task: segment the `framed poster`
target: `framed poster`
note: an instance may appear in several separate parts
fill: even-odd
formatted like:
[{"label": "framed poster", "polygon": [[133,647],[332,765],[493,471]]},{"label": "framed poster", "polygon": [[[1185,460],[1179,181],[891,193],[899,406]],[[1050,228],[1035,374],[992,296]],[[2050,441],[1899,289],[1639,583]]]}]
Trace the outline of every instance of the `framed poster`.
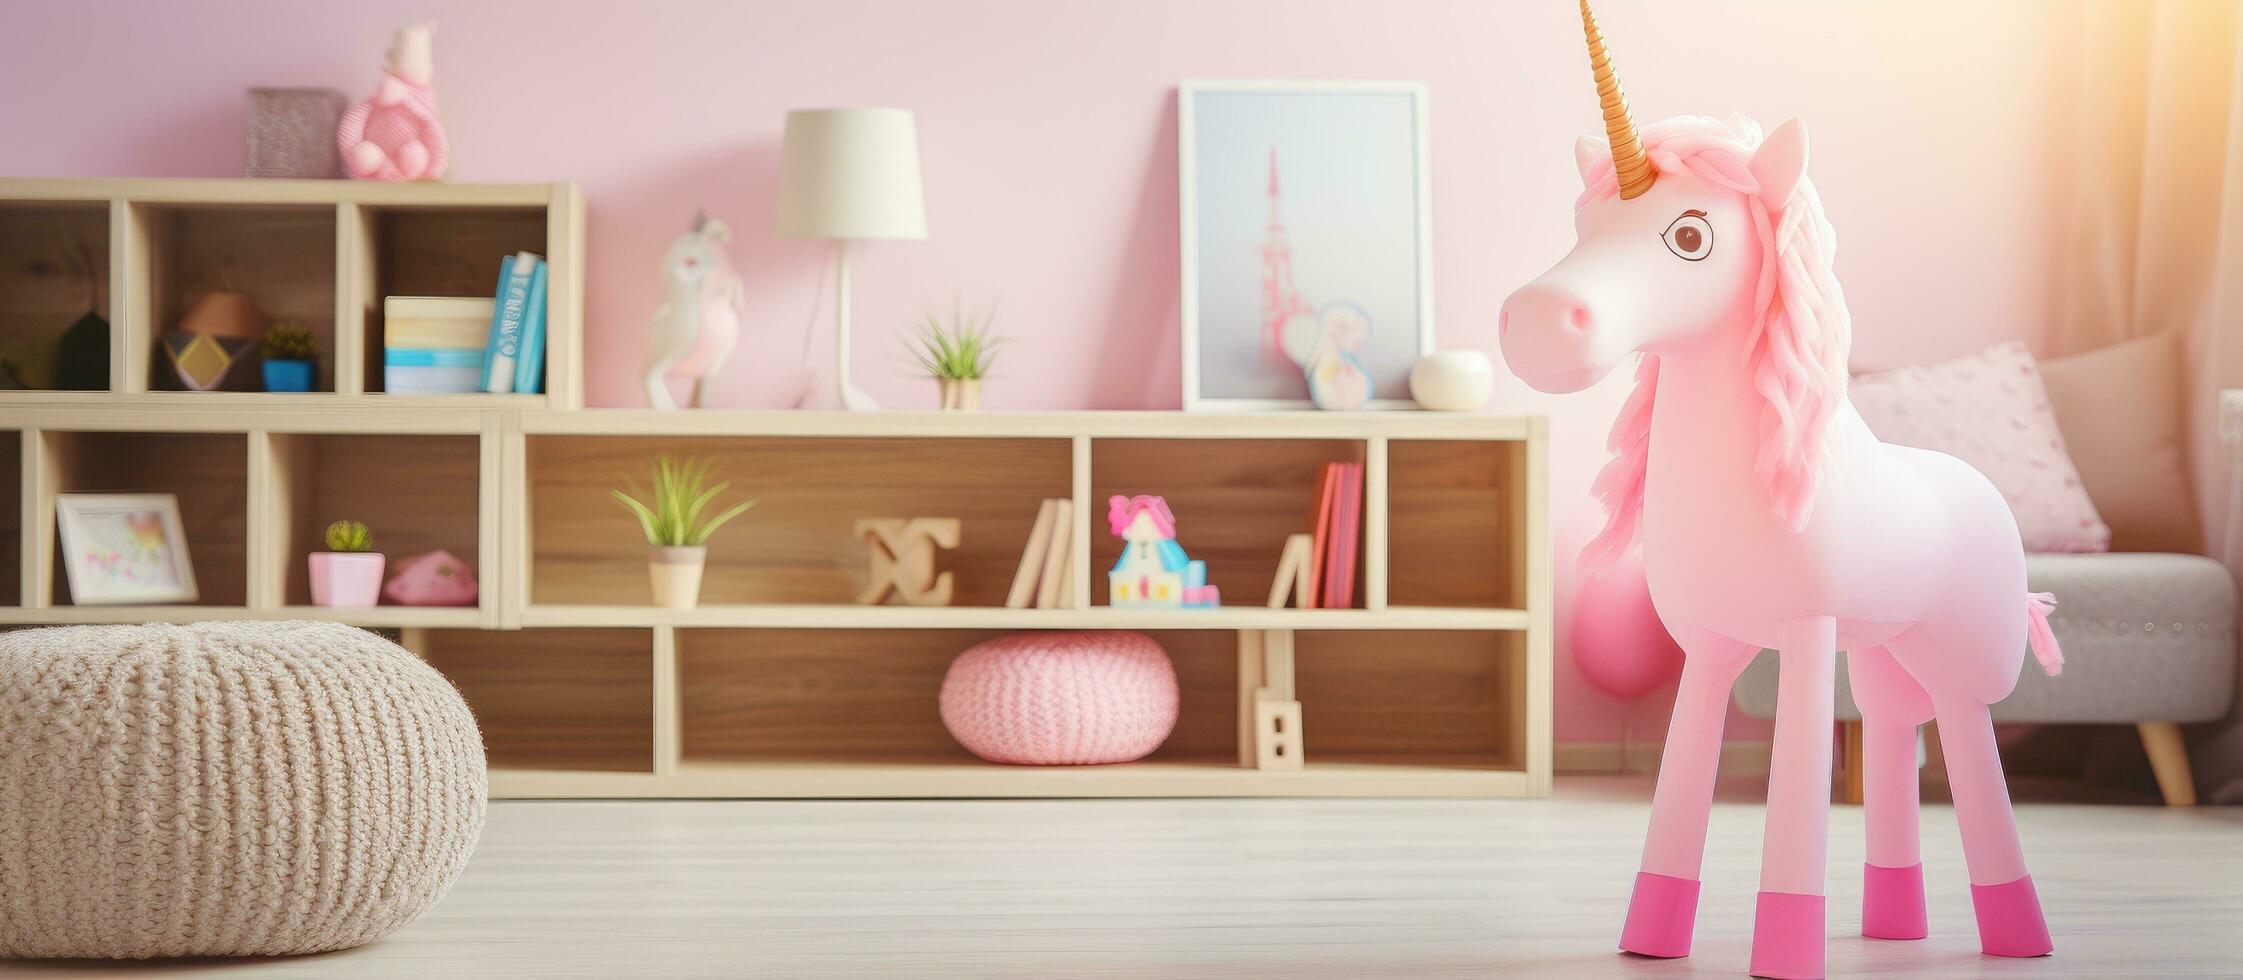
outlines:
[{"label": "framed poster", "polygon": [[1411,407],[1406,376],[1418,358],[1434,349],[1426,89],[1421,82],[1185,81],[1179,87],[1183,396],[1186,410],[1246,410],[1312,407],[1305,370],[1327,356],[1368,384],[1369,408]]},{"label": "framed poster", "polygon": [[174,603],[193,603],[198,595],[175,494],[61,494],[56,497],[58,528],[72,603],[78,605]]}]

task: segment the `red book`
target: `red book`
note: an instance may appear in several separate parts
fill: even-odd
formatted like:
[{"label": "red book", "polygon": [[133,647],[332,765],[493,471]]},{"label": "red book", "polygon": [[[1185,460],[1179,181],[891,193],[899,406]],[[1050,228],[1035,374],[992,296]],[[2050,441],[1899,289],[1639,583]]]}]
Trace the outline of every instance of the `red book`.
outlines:
[{"label": "red book", "polygon": [[1336,496],[1329,556],[1325,562],[1326,580],[1322,600],[1322,608],[1351,608],[1353,604],[1353,589],[1361,526],[1363,468],[1361,464],[1349,463],[1341,466],[1339,491]]},{"label": "red book", "polygon": [[1300,608],[1317,608],[1325,571],[1324,562],[1339,483],[1340,463],[1326,463],[1322,469],[1321,486],[1317,500],[1311,551],[1308,588],[1297,599]]}]

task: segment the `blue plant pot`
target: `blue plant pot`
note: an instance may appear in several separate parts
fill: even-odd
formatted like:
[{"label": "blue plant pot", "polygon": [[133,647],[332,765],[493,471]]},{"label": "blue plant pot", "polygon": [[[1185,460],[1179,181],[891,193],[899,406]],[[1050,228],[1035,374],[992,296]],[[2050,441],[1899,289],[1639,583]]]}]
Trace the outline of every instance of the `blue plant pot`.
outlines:
[{"label": "blue plant pot", "polygon": [[308,360],[290,359],[269,359],[262,362],[265,391],[271,392],[308,392],[312,390],[314,375],[314,363]]}]

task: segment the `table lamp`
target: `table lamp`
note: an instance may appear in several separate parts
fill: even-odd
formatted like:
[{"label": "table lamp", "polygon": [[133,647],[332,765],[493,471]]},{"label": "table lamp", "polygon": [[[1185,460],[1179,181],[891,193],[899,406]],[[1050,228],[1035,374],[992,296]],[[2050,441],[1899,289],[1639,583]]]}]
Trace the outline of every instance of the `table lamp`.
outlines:
[{"label": "table lamp", "polygon": [[787,114],[778,179],[775,232],[781,238],[834,241],[836,343],[835,383],[840,404],[850,410],[875,410],[878,403],[850,381],[850,241],[869,239],[924,239],[926,232],[914,117],[910,110],[887,108],[796,110]]}]

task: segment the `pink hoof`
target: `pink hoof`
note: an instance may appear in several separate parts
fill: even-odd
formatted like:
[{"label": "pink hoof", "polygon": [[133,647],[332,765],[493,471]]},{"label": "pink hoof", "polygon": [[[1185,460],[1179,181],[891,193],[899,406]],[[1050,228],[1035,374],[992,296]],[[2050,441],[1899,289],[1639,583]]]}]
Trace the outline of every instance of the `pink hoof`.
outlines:
[{"label": "pink hoof", "polygon": [[1758,893],[1751,960],[1751,975],[1782,980],[1818,980],[1824,976],[1825,896],[1762,891]]},{"label": "pink hoof", "polygon": [[1888,868],[1865,863],[1862,920],[1862,935],[1870,938],[1892,940],[1913,940],[1926,938],[1928,927],[1922,866],[1920,862],[1905,868]]},{"label": "pink hoof", "polygon": [[1988,955],[2008,957],[2036,957],[2051,954],[2053,947],[2032,879],[2027,875],[2005,884],[1990,886],[1972,884],[1971,889],[1983,952]]},{"label": "pink hoof", "polygon": [[1636,879],[1620,943],[1621,950],[1640,955],[1665,958],[1685,957],[1689,954],[1701,882],[1640,871]]}]

